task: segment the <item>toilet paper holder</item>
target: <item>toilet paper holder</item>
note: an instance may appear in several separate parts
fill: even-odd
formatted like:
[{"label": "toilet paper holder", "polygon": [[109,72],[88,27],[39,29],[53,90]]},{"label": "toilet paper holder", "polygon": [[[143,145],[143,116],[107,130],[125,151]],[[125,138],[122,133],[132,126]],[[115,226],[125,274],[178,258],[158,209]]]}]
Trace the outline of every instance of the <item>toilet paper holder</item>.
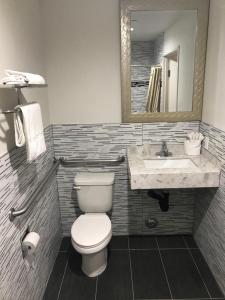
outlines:
[{"label": "toilet paper holder", "polygon": [[21,238],[20,239],[22,253],[22,257],[25,258],[27,253],[27,248],[26,250],[23,246],[23,241],[27,235],[29,232],[30,234],[30,227],[28,226],[24,232]]}]

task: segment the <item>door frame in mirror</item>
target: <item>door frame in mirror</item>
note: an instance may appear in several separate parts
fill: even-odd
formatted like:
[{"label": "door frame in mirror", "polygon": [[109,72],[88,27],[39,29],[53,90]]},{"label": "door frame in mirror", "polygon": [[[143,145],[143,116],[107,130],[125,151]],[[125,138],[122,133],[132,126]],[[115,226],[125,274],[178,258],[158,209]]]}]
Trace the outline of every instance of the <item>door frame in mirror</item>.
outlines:
[{"label": "door frame in mirror", "polygon": [[[167,122],[184,121],[201,120],[202,112],[204,81],[206,52],[208,28],[209,6],[209,0],[128,0],[120,0],[121,22],[121,84],[122,92],[121,90],[122,104],[122,122],[131,122],[146,123],[163,121]],[[146,10],[146,11],[175,10],[193,10],[197,9],[197,24],[195,54],[195,63],[193,84],[192,111],[190,112],[166,112],[144,113],[131,113],[131,73],[130,69],[131,55],[131,22],[130,15],[132,11]]]}]

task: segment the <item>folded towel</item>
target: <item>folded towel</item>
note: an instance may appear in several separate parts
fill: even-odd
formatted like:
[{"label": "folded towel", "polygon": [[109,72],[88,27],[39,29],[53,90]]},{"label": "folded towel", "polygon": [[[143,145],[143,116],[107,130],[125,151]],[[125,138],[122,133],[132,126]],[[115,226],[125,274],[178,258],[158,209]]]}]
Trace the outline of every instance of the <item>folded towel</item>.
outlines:
[{"label": "folded towel", "polygon": [[0,83],[2,84],[9,85],[13,84],[18,85],[27,85],[28,83],[28,81],[25,76],[17,75],[10,75],[12,76],[8,76],[1,79]]},{"label": "folded towel", "polygon": [[200,141],[201,142],[204,138],[204,137],[201,133],[197,132],[192,132],[187,135],[189,139],[189,140],[196,141]]},{"label": "folded towel", "polygon": [[[21,111],[23,119],[23,128],[25,137],[27,153],[27,157],[28,161],[31,161],[35,159],[41,154],[46,151],[46,147],[45,142],[43,131],[43,126],[40,105],[37,103],[31,103],[33,104],[17,106],[17,108],[19,107]],[[20,128],[19,130],[21,131],[21,118],[19,122],[18,120],[20,115],[18,113],[16,114],[17,122],[16,127],[18,123]],[[23,143],[23,139],[21,138],[21,134],[20,132],[20,137]]]},{"label": "folded towel", "polygon": [[17,76],[25,78],[28,83],[31,84],[45,84],[46,82],[44,78],[41,75],[29,73],[16,71],[12,70],[5,70],[5,74],[9,77],[15,78]]},{"label": "folded towel", "polygon": [[15,109],[16,112],[14,114],[14,121],[15,139],[15,143],[17,147],[21,147],[25,145],[25,137],[24,133],[23,124],[21,118],[21,110],[20,112],[19,107],[18,105]]}]

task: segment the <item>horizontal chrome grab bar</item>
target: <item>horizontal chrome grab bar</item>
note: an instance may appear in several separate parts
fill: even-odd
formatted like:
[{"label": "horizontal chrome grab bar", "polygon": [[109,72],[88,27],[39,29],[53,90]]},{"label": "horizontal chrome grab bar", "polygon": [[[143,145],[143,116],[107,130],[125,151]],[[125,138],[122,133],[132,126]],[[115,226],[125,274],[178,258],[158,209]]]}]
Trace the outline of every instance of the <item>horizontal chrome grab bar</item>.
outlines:
[{"label": "horizontal chrome grab bar", "polygon": [[60,163],[60,161],[59,160],[55,160],[52,167],[51,168],[46,176],[38,186],[34,192],[31,197],[32,197],[29,201],[29,203],[19,209],[15,209],[15,208],[10,209],[9,216],[10,221],[12,221],[18,216],[22,215],[28,211],[26,210],[28,210],[35,199],[41,192],[44,186],[47,182],[48,180],[53,174],[57,169]]},{"label": "horizontal chrome grab bar", "polygon": [[80,190],[82,188],[79,186],[73,185],[73,190]]},{"label": "horizontal chrome grab bar", "polygon": [[125,161],[125,156],[119,156],[115,159],[80,159],[65,159],[64,157],[60,157],[59,160],[62,165],[67,166],[75,165],[80,164],[86,165],[95,164],[108,164],[121,163]]}]

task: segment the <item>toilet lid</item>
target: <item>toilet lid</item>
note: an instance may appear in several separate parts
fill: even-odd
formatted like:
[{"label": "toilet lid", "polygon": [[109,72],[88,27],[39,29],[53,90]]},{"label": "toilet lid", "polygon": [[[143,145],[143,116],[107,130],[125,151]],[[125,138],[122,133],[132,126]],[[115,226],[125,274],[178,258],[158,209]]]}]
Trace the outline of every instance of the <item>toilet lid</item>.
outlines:
[{"label": "toilet lid", "polygon": [[71,232],[71,236],[75,243],[81,247],[90,247],[88,248],[94,247],[102,243],[111,233],[111,222],[108,216],[104,214],[95,214],[90,213],[79,216],[72,225]]}]

